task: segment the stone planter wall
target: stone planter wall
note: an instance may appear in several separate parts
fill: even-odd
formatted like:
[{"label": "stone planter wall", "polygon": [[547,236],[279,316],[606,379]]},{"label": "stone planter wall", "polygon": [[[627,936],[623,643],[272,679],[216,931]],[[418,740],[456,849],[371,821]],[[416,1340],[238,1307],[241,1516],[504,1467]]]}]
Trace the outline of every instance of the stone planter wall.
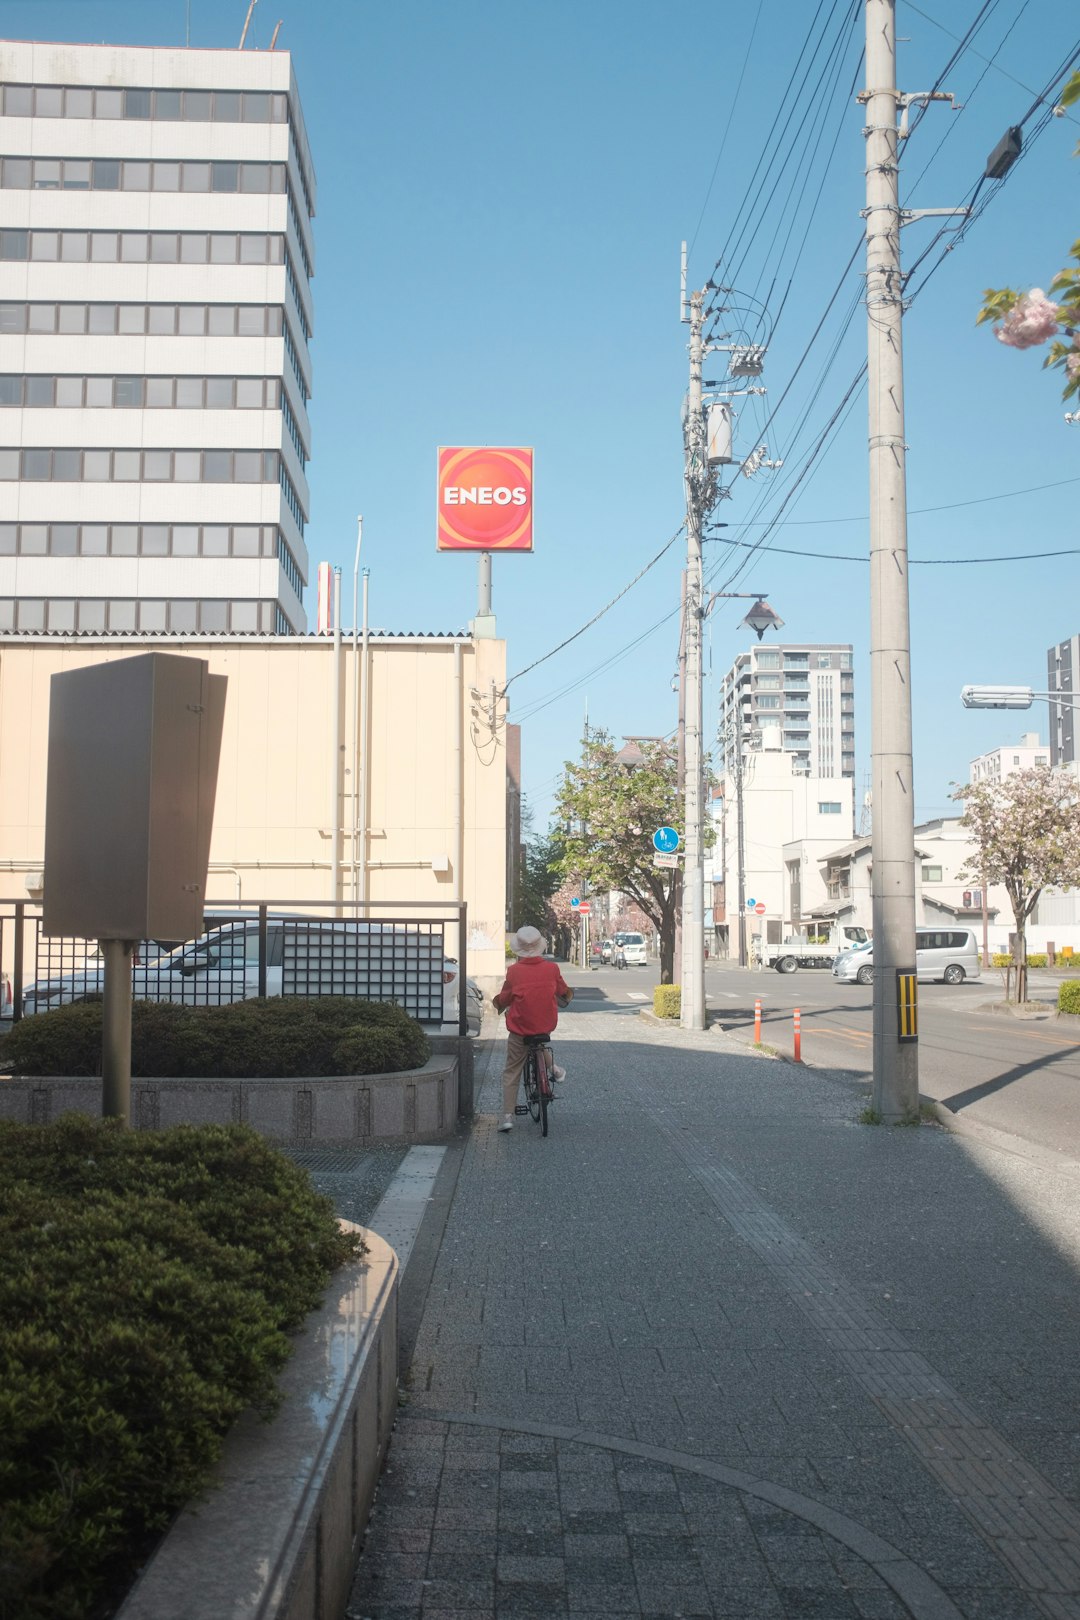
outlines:
[{"label": "stone planter wall", "polygon": [[269,1425],[249,1415],[230,1433],[212,1490],[203,1502],[184,1509],[135,1584],[115,1620],[342,1620],[353,1570],[396,1414],[397,1310],[398,1264],[392,1248],[368,1230],[369,1256],[336,1275],[321,1309],[307,1319],[293,1355],[279,1379],[285,1397],[280,1412]]},{"label": "stone planter wall", "polygon": [[[289,1143],[403,1141],[431,1141],[454,1131],[459,1111],[459,1063],[456,1053],[436,1053],[422,1068],[385,1075],[235,1080],[160,1078],[132,1080],[132,1127],[154,1129],[180,1124],[246,1123],[272,1141]],[[77,1111],[96,1117],[101,1113],[102,1083],[98,1077],[8,1077],[0,1077],[0,1118],[44,1125],[64,1112]]]}]

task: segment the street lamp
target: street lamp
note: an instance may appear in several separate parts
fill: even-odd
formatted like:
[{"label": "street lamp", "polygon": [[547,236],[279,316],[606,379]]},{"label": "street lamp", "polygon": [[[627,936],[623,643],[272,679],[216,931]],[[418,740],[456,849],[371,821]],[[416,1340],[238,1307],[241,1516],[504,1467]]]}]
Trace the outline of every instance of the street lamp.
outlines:
[{"label": "street lamp", "polygon": [[[686,839],[680,910],[682,1017],[683,1028],[705,1029],[704,952],[704,798],[703,763],[699,749],[694,766],[687,761],[685,784]],[[760,641],[768,628],[780,629],[784,622],[760,593],[714,592],[702,603],[701,618],[706,618],[716,600],[745,599],[753,603],[741,623],[754,631]],[[738,858],[740,889],[740,962],[745,966],[744,869],[741,776],[741,738],[736,743],[738,754],[737,801],[738,823]],[[683,738],[685,713],[680,705],[680,760],[687,760]],[[700,686],[696,695],[700,706]]]},{"label": "street lamp", "polygon": [[1003,687],[967,685],[961,689],[961,701],[966,709],[1028,709],[1036,701],[1046,701],[1053,704],[1075,707],[1080,703],[1080,695],[1066,692],[1035,691],[1029,687],[1013,686]]}]

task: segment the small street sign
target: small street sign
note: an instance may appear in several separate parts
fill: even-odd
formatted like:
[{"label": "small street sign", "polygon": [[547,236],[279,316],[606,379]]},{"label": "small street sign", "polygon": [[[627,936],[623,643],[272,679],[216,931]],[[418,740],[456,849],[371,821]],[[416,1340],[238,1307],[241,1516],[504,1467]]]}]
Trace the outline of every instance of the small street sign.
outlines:
[{"label": "small street sign", "polygon": [[591,910],[591,906],[589,901],[579,901],[577,908],[579,915],[589,915]]},{"label": "small street sign", "polygon": [[654,867],[667,868],[675,868],[678,866],[679,858],[677,854],[660,853],[654,853],[653,861]]},{"label": "small street sign", "polygon": [[757,904],[756,899],[751,897],[745,901],[747,911],[753,911]]},{"label": "small street sign", "polygon": [[754,908],[757,915],[764,915],[766,912],[766,906],[764,902],[757,902]]},{"label": "small street sign", "polygon": [[579,897],[572,897],[570,903],[572,908],[576,909],[580,908],[582,903]]},{"label": "small street sign", "polygon": [[652,841],[655,849],[659,852],[669,854],[678,850],[680,842],[680,836],[677,830],[670,826],[662,826],[654,832]]}]

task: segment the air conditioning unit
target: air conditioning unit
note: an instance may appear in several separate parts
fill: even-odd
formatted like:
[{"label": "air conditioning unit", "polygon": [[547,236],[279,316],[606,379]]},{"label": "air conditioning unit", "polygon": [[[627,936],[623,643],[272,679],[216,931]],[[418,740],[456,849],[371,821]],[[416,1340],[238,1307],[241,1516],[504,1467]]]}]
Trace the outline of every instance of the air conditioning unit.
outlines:
[{"label": "air conditioning unit", "polygon": [[26,890],[31,893],[41,892],[44,887],[44,872],[40,870],[28,871],[25,875],[24,881]]}]

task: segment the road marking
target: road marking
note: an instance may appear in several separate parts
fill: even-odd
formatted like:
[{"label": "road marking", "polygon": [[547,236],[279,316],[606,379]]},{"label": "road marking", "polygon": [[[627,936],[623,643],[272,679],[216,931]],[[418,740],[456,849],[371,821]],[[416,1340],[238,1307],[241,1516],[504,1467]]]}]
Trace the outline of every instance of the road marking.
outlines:
[{"label": "road marking", "polygon": [[649,998],[646,994],[639,992],[627,992],[627,1000],[646,1002]]}]

